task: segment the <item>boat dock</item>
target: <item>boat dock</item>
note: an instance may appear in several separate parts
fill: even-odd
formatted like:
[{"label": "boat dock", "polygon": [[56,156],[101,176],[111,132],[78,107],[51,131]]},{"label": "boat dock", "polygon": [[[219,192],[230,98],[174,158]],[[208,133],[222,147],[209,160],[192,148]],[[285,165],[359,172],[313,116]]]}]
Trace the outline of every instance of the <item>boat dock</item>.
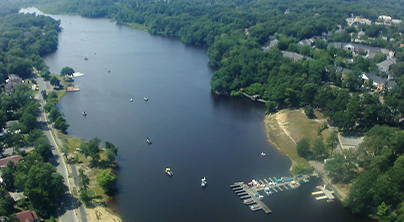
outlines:
[{"label": "boat dock", "polygon": [[[325,186],[325,185],[323,186],[318,186],[317,189],[318,187],[321,191],[312,192],[313,197],[314,196],[317,196],[316,198],[316,200],[320,200],[327,199],[327,201],[333,201],[335,199],[334,194],[333,196],[334,191],[327,190]],[[324,195],[322,196],[318,196],[316,195]]]},{"label": "boat dock", "polygon": [[69,92],[79,91],[80,89],[78,85],[74,86],[68,86],[66,87],[66,91]]},{"label": "boat dock", "polygon": [[248,198],[252,200],[249,200],[250,204],[255,203],[254,207],[250,207],[251,210],[254,211],[260,210],[262,209],[267,214],[273,212],[259,199],[259,195],[256,190],[255,189],[248,186],[242,182],[238,182],[229,186],[239,195],[241,199],[245,199]]},{"label": "boat dock", "polygon": [[[276,177],[270,178],[271,177],[256,180],[254,179],[250,182],[246,183],[242,182],[237,182],[229,186],[241,199],[244,199],[244,205],[247,199],[248,204],[255,204],[250,206],[251,211],[257,211],[262,209],[267,214],[273,212],[260,200],[264,197],[260,193],[264,193],[268,196],[270,196],[274,193],[277,193],[285,191],[289,191],[289,189],[296,189],[302,185],[299,183],[305,183],[309,182],[309,175],[303,175],[295,177],[281,177],[281,179],[277,179]],[[327,196],[328,192],[326,191],[318,191],[317,194],[323,193],[326,194],[326,198],[330,198]]]}]

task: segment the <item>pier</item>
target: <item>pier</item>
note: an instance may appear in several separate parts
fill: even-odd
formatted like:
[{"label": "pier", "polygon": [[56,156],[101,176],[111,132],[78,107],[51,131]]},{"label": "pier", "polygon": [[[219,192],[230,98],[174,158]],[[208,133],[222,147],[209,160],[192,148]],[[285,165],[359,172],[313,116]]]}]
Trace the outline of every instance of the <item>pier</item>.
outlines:
[{"label": "pier", "polygon": [[66,87],[66,91],[69,92],[79,91],[80,89],[78,85],[74,86],[68,86]]},{"label": "pier", "polygon": [[[242,182],[237,182],[229,186],[243,201],[246,205],[254,203],[254,205],[250,205],[251,211],[255,211],[262,210],[268,214],[272,212],[261,200],[264,197],[260,193],[264,192],[268,197],[272,195],[274,191],[276,193],[290,190],[289,189],[296,189],[300,187],[300,183],[305,183],[309,182],[309,175],[302,175],[294,177],[282,177],[278,179],[274,176],[272,180],[270,177],[256,180],[254,179],[250,182],[246,183]],[[330,191],[325,190],[326,189],[312,193],[321,194],[325,194],[325,197],[318,197],[319,199],[324,198],[332,199],[328,196]]]},{"label": "pier", "polygon": [[[334,194],[333,196],[334,191],[329,191],[331,190],[326,189],[325,185],[323,186],[318,186],[317,188],[321,190],[321,191],[312,192],[313,197],[314,196],[317,196],[316,198],[316,200],[320,200],[327,199],[327,201],[333,201],[335,199]],[[316,195],[324,195],[322,196],[318,196]]]},{"label": "pier", "polygon": [[243,92],[243,95],[248,98],[252,100],[253,101],[264,103],[268,102],[267,101],[259,98],[261,96],[257,95],[248,95],[247,93]]}]

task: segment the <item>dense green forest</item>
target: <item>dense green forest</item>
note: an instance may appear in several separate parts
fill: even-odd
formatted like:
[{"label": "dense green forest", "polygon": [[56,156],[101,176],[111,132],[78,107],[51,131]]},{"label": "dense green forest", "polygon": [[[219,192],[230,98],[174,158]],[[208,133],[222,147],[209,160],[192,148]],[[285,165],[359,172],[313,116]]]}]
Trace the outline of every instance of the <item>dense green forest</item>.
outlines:
[{"label": "dense green forest", "polygon": [[[216,70],[211,82],[212,91],[222,95],[241,96],[243,92],[253,95],[257,94],[266,101],[267,112],[270,113],[282,108],[296,107],[319,108],[329,119],[329,123],[345,133],[365,133],[365,140],[358,149],[343,153],[334,153],[326,166],[335,182],[352,184],[349,195],[344,204],[354,213],[365,215],[369,213],[378,214],[380,221],[404,221],[404,188],[402,178],[404,171],[402,155],[404,143],[402,121],[404,110],[404,52],[401,46],[404,40],[401,34],[404,30],[404,24],[387,26],[374,24],[379,15],[388,15],[396,19],[404,19],[403,0],[325,0],[321,1],[307,0],[233,0],[212,1],[208,0],[167,0],[161,1],[131,0],[91,0],[87,1],[19,0],[18,4],[29,6],[34,5],[49,13],[73,13],[88,17],[107,17],[123,24],[136,24],[143,27],[153,34],[178,37],[185,43],[208,47],[209,64]],[[362,31],[366,34],[359,39],[364,44],[388,49],[395,52],[396,64],[391,67],[391,73],[395,76],[396,86],[391,89],[385,88],[377,91],[373,90],[371,82],[364,85],[361,78],[361,73],[372,72],[382,77],[387,73],[380,72],[376,64],[387,58],[381,52],[372,59],[328,45],[329,42],[349,42]],[[356,28],[347,26],[345,19],[353,14],[372,20],[372,25],[360,25]],[[322,35],[330,31],[332,35],[323,40],[319,40],[312,46],[297,44],[300,40]],[[308,58],[298,61],[283,57],[282,50],[298,53]],[[271,36],[279,41],[274,47],[263,50],[268,44]],[[338,72],[337,66],[353,70],[347,73]],[[10,12],[16,9],[11,8],[3,9]],[[338,31],[340,24],[343,29]]]},{"label": "dense green forest", "polygon": [[[16,74],[27,81],[15,86],[11,92],[4,92],[3,84],[0,95],[0,125],[2,129],[9,123],[0,140],[0,154],[2,155],[5,148],[11,148],[24,157],[15,166],[11,161],[1,171],[3,182],[0,189],[0,216],[9,216],[22,210],[30,209],[35,210],[41,218],[57,217],[57,209],[66,190],[62,176],[56,172],[56,168],[48,161],[53,156],[49,142],[41,130],[37,129],[37,119],[40,114],[40,104],[32,97],[36,92],[31,90],[31,85],[34,81],[28,79],[36,68],[46,78],[50,72],[40,56],[56,50],[60,22],[44,16],[17,14],[18,10],[14,6],[6,5],[1,1],[0,6],[0,82],[4,83],[9,74]],[[7,191],[22,192],[29,198],[20,200],[15,203]],[[33,147],[34,151],[27,154],[19,149],[23,147]],[[55,97],[49,95],[49,100]]]}]

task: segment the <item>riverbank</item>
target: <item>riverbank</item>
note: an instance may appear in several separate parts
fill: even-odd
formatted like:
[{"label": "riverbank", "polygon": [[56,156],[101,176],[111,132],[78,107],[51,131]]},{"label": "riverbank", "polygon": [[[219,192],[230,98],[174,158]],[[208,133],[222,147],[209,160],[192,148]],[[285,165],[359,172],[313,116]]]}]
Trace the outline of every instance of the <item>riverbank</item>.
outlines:
[{"label": "riverbank", "polygon": [[[288,156],[292,161],[291,172],[296,175],[297,174],[304,173],[315,170],[322,179],[324,183],[332,187],[341,201],[347,196],[348,190],[346,187],[342,187],[331,183],[327,176],[326,172],[324,172],[324,163],[313,161],[309,161],[299,156],[296,149],[296,143],[303,138],[309,138],[311,143],[318,137],[318,129],[323,128],[327,121],[326,117],[320,112],[316,110],[315,113],[316,119],[309,119],[305,114],[303,109],[297,109],[293,110],[285,109],[273,114],[266,115],[264,121],[267,132],[267,137],[270,142],[277,147],[278,150]],[[327,138],[329,135],[329,130],[322,130],[321,134],[323,138]]]},{"label": "riverbank", "polygon": [[[80,162],[79,154],[76,149],[79,147],[83,140],[79,138],[71,137],[63,133],[58,130],[54,129],[52,135],[60,151],[63,152],[62,148],[67,147],[68,152],[65,154],[65,161],[71,165],[67,169],[70,187],[70,191],[73,196],[79,200],[79,187],[77,187],[77,182],[78,178],[74,178],[79,169],[83,169],[90,181],[89,187],[93,194],[92,200],[89,204],[85,205],[82,202],[86,216],[87,222],[104,221],[119,222],[123,221],[121,217],[108,208],[107,203],[111,197],[107,196],[99,186],[96,181],[98,169],[89,167],[89,162],[82,157]],[[58,102],[66,93],[65,88],[71,82],[66,82],[60,75],[54,75],[58,77],[64,87],[60,90],[56,90]],[[49,92],[55,90],[51,87],[48,87]],[[75,211],[76,215],[80,214],[79,212]],[[73,170],[77,171],[73,174]]]}]

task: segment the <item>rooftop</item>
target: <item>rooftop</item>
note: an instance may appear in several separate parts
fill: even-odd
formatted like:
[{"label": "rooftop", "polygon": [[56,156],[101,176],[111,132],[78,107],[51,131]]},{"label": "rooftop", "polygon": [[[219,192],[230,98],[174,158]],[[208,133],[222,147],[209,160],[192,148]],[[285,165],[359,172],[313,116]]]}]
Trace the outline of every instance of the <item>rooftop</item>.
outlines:
[{"label": "rooftop", "polygon": [[39,222],[39,219],[35,211],[31,211],[27,210],[28,211],[24,211],[16,214],[16,216],[19,221],[20,222]]},{"label": "rooftop", "polygon": [[6,167],[8,162],[10,161],[14,163],[14,164],[18,163],[18,161],[23,157],[20,155],[15,155],[17,156],[13,156],[0,159],[0,167]]}]

